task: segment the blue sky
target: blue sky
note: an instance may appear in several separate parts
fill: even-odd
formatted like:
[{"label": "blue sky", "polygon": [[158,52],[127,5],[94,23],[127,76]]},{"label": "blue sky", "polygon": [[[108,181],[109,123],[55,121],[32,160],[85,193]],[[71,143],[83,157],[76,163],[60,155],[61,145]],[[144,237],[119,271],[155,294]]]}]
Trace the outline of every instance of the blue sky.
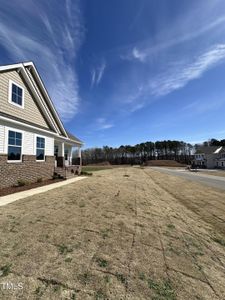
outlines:
[{"label": "blue sky", "polygon": [[0,65],[24,61],[34,61],[64,123],[65,127],[84,141],[86,147],[107,145],[116,146],[123,144],[136,144],[140,142],[170,139],[178,139],[193,143],[200,142],[212,137],[220,139],[225,138],[225,123],[224,119],[225,107],[225,0],[170,0],[110,0],[90,0],[74,1],[38,0],[8,1],[0,0]]}]

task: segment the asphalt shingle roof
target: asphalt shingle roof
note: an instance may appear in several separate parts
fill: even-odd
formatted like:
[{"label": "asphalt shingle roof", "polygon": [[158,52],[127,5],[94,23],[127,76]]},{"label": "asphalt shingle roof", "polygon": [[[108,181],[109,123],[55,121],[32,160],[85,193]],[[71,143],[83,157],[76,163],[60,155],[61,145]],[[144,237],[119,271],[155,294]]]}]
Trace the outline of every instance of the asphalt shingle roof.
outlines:
[{"label": "asphalt shingle roof", "polygon": [[219,148],[221,148],[221,146],[204,146],[197,148],[197,149],[195,153],[196,154],[212,154]]},{"label": "asphalt shingle roof", "polygon": [[69,138],[70,139],[75,142],[82,143],[84,143],[76,137],[68,131],[66,131]]}]

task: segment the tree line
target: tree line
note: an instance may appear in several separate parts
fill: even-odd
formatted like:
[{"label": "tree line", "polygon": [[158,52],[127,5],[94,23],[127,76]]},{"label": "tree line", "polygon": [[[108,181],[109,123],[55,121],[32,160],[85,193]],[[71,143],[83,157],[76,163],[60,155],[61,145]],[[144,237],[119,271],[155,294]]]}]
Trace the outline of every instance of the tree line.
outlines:
[{"label": "tree line", "polygon": [[122,145],[119,147],[115,147],[104,146],[101,148],[92,148],[86,149],[82,151],[82,161],[83,165],[101,163],[108,161],[111,164],[141,164],[149,160],[158,159],[174,160],[188,164],[190,163],[193,152],[194,146],[189,143],[186,143],[182,141],[172,140],[165,140],[161,141],[152,142],[150,141],[138,144],[134,146],[128,145]]},{"label": "tree line", "polygon": [[224,146],[225,148],[225,139],[219,140],[213,138],[208,141],[206,141],[202,144],[205,146]]}]

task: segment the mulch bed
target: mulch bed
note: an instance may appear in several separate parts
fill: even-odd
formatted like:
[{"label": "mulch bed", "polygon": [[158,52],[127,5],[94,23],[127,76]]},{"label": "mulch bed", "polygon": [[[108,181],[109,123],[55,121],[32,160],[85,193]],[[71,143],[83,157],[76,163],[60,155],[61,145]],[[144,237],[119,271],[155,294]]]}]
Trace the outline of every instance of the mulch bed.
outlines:
[{"label": "mulch bed", "polygon": [[33,188],[39,187],[51,184],[65,180],[63,179],[48,179],[50,180],[45,180],[41,182],[36,182],[32,183],[22,186],[14,186],[2,189],[0,189],[0,197],[3,196],[4,196],[18,192],[23,191],[29,190]]}]

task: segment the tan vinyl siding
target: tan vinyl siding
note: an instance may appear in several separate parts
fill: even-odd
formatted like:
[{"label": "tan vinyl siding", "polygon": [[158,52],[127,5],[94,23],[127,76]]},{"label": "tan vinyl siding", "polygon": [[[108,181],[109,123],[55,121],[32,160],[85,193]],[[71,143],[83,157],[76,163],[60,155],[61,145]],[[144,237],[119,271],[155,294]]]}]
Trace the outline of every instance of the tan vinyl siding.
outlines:
[{"label": "tan vinyl siding", "polygon": [[[48,129],[49,127],[46,121],[40,111],[35,101],[32,96],[28,90],[21,77],[17,72],[13,70],[14,71],[3,72],[5,73],[0,73],[0,111],[7,114],[17,117],[26,121],[28,121],[40,126],[44,127]],[[8,102],[9,84],[9,80],[11,80],[24,88],[24,109],[23,109],[12,104]]]}]

